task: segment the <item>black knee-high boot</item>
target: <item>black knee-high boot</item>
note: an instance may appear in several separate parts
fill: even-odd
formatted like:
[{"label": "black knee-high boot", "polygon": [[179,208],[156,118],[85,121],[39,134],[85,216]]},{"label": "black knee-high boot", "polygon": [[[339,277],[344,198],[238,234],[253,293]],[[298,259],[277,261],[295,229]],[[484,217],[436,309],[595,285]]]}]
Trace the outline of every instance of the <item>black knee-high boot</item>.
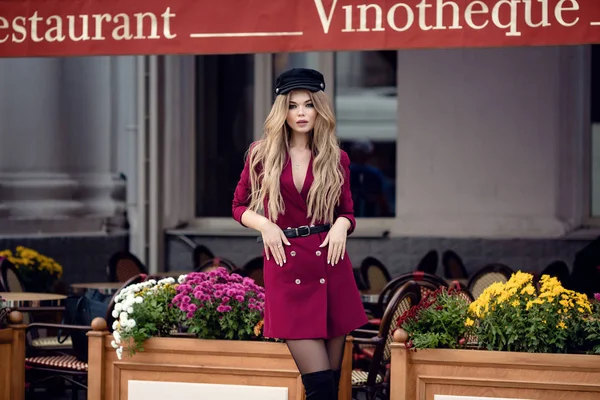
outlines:
[{"label": "black knee-high boot", "polygon": [[302,375],[302,379],[306,393],[306,400],[337,400],[334,379],[334,372],[330,369],[304,374]]},{"label": "black knee-high boot", "polygon": [[334,380],[335,392],[335,399],[337,400],[339,397],[339,388],[341,376],[341,369],[335,369],[337,370],[333,370]]}]

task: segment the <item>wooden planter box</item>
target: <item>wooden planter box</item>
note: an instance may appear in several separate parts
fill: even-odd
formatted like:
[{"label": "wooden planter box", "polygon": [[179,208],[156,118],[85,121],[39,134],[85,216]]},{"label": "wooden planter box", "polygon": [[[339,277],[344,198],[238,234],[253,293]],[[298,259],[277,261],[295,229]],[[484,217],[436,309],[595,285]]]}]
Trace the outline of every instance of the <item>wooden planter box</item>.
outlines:
[{"label": "wooden planter box", "polygon": [[404,344],[393,343],[391,360],[391,400],[478,400],[485,397],[489,398],[535,400],[600,400],[600,357],[593,355],[547,354],[504,352],[481,350],[462,350],[432,349],[413,351],[406,350]]},{"label": "wooden planter box", "polygon": [[[268,342],[212,340],[202,340],[190,338],[153,338],[145,342],[143,351],[132,357],[124,350],[123,360],[118,359],[111,345],[112,338],[107,331],[94,330],[88,333],[89,342],[88,373],[88,400],[128,400],[147,399],[150,393],[156,398],[176,398],[181,400],[205,398],[213,398],[221,400],[240,399],[259,399],[264,400],[277,399],[301,400],[305,398],[300,374],[285,344]],[[346,345],[339,399],[351,400],[351,338]]]},{"label": "wooden planter box", "polygon": [[0,329],[0,400],[23,400],[25,392],[25,356],[26,342],[25,333],[26,325],[22,324],[23,318],[20,312],[13,312],[10,316],[10,324],[8,329]]}]

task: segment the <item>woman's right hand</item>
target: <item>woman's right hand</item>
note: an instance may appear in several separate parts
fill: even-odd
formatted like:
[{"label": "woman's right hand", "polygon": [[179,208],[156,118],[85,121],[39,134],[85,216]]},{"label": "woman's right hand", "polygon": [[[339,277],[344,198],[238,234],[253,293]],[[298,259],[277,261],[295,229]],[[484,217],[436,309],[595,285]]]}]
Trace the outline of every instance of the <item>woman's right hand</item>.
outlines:
[{"label": "woman's right hand", "polygon": [[262,237],[267,260],[269,260],[271,254],[279,266],[282,266],[286,261],[285,251],[282,244],[291,245],[287,238],[279,226],[267,220],[261,228],[260,230]]}]

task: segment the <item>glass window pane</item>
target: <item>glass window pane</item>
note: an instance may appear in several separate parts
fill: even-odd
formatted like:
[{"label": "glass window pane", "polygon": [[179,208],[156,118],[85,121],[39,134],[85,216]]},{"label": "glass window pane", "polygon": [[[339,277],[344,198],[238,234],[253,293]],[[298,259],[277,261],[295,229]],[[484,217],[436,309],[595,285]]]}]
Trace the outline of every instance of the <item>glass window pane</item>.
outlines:
[{"label": "glass window pane", "polygon": [[342,148],[351,156],[351,182],[355,208],[355,216],[360,217],[394,217],[395,213],[397,112],[397,51],[366,51],[364,52],[337,52],[335,59],[335,103],[339,136]]},{"label": "glass window pane", "polygon": [[231,200],[243,166],[245,153],[253,139],[254,79],[254,54],[241,54],[239,55],[214,55],[197,57],[196,82],[196,102],[197,106],[196,123],[196,217],[231,217]]}]

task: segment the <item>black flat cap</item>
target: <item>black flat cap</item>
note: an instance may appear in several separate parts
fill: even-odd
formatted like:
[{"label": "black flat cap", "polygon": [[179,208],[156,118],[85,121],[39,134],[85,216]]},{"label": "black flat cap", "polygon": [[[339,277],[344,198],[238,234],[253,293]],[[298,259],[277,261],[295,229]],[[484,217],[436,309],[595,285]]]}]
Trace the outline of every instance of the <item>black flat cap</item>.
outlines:
[{"label": "black flat cap", "polygon": [[323,75],[316,70],[304,68],[293,68],[280,74],[275,83],[275,92],[277,95],[289,93],[290,91],[298,89],[303,89],[315,92],[325,89],[325,83]]}]

